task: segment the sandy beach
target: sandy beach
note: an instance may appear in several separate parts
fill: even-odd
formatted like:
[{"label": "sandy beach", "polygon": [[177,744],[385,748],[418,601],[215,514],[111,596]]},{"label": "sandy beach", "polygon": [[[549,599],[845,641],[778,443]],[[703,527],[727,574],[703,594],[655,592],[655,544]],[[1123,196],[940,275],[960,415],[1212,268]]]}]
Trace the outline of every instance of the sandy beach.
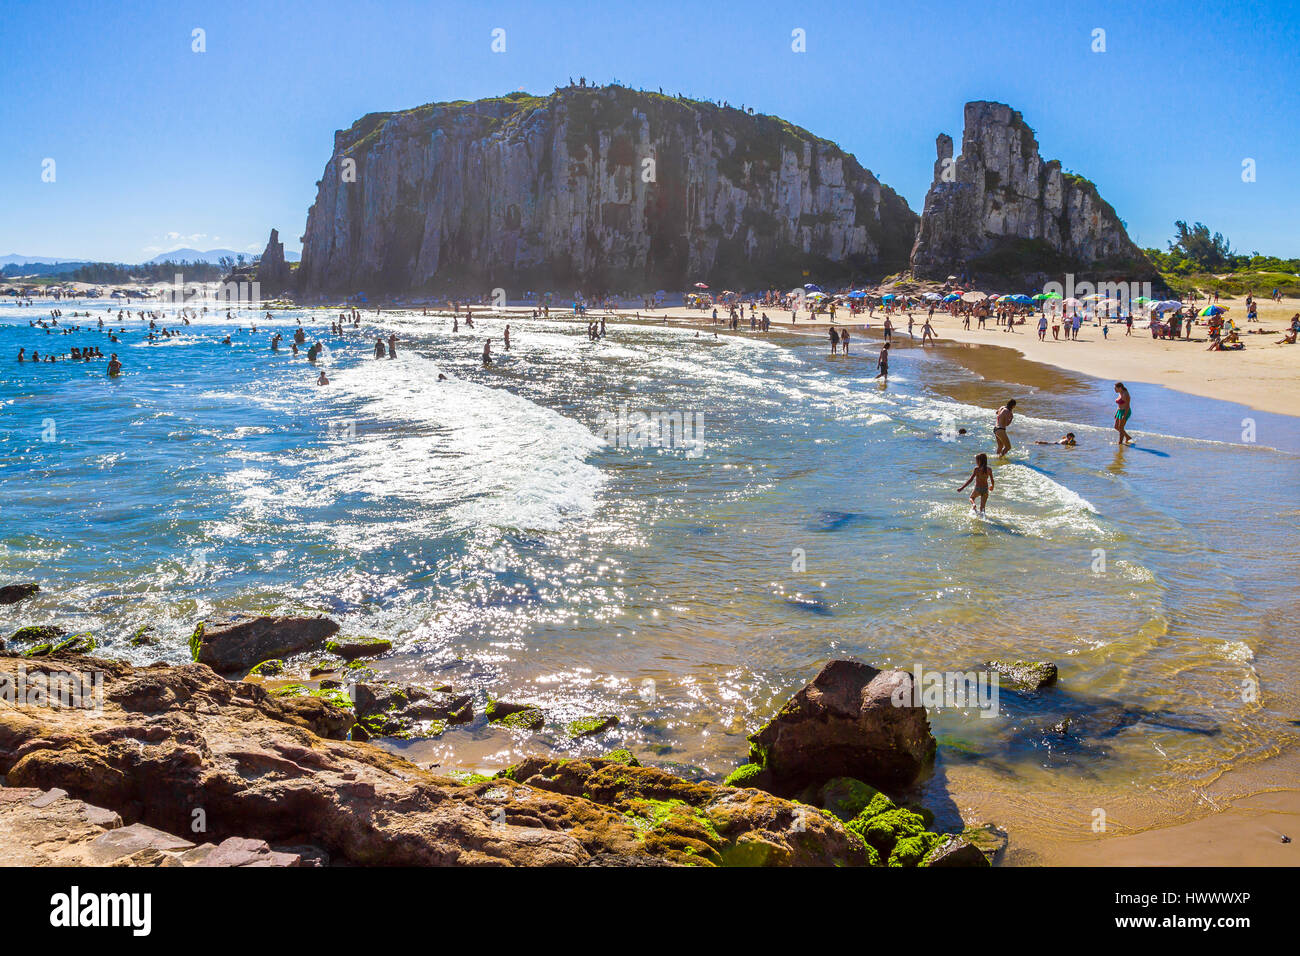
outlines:
[{"label": "sandy beach", "polygon": [[[1044,343],[1037,340],[1036,316],[1010,333],[990,321],[985,329],[963,330],[961,320],[937,310],[932,321],[941,343],[954,342],[1011,347],[1029,360],[1095,377],[1159,385],[1190,394],[1235,402],[1258,410],[1287,415],[1300,415],[1300,346],[1277,345],[1300,303],[1293,300],[1259,301],[1259,323],[1245,323],[1245,301],[1224,299],[1222,303],[1243,332],[1244,351],[1210,353],[1204,325],[1195,327],[1191,341],[1156,340],[1136,321],[1132,336],[1125,336],[1124,326],[1112,325],[1108,339],[1095,324],[1082,327],[1078,341],[1052,340],[1050,330]],[[639,313],[643,319],[649,317],[712,325],[711,312],[682,308],[671,308]],[[835,324],[856,330],[864,327],[873,340],[880,337],[884,316],[878,312],[871,319],[861,314],[849,321],[841,310]],[[907,343],[907,312],[894,314],[895,341]],[[791,328],[789,311],[767,310],[774,329]],[[792,328],[830,326],[824,314],[809,322],[803,312]],[[926,311],[916,310],[915,341],[919,342]],[[590,318],[605,314],[593,309]],[[748,330],[747,316],[741,329]]]}]

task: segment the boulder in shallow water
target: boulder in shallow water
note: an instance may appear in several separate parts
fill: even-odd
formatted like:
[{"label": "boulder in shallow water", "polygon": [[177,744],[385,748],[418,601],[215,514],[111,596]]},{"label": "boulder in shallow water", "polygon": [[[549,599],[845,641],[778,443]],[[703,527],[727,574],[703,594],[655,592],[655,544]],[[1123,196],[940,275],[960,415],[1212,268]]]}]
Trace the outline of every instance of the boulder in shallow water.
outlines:
[{"label": "boulder in shallow water", "polygon": [[318,648],[340,628],[337,623],[325,617],[283,617],[233,615],[201,622],[190,639],[190,647],[194,660],[207,665],[220,673],[228,673],[248,668],[265,660],[285,657],[298,652]]},{"label": "boulder in shallow water", "polygon": [[37,583],[23,583],[0,586],[0,605],[12,605],[31,596],[41,590]]},{"label": "boulder in shallow water", "polygon": [[912,784],[932,760],[936,748],[924,706],[919,703],[912,675],[902,670],[883,671],[858,662],[841,660],[829,662],[811,683],[798,692],[765,727],[751,736],[751,760],[770,773],[772,792],[785,795],[798,793],[802,788],[838,777],[850,777],[876,786],[895,787]]},{"label": "boulder in shallow water", "polygon": [[378,638],[354,637],[327,641],[325,645],[326,650],[349,662],[356,659],[378,657],[392,650],[393,646],[390,640]]},{"label": "boulder in shallow water", "polygon": [[989,860],[976,846],[963,838],[952,834],[944,834],[938,843],[931,847],[922,860],[919,865],[927,867],[981,867],[986,868],[990,866]]},{"label": "boulder in shallow water", "polygon": [[1057,667],[1054,663],[1045,661],[999,660],[986,661],[985,666],[994,671],[1020,689],[1036,691],[1056,683],[1058,675]]}]

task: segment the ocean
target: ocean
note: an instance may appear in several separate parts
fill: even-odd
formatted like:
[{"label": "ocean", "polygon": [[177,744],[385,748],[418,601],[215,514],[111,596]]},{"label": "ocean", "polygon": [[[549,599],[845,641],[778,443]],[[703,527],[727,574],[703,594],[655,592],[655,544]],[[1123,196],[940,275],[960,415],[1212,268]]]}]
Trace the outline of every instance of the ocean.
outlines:
[{"label": "ocean", "polygon": [[[924,797],[945,818],[992,819],[1050,858],[1052,841],[1088,838],[1100,807],[1117,826],[1136,828],[1204,812],[1197,794],[1225,771],[1297,746],[1300,420],[1133,384],[1135,448],[1115,447],[1110,383],[1061,374],[1010,377],[995,350],[920,347],[898,334],[887,386],[874,380],[876,342],[857,332],[849,356],[830,357],[824,331],[752,333],[609,319],[607,339],[589,342],[584,321],[483,318],[453,334],[450,316],[364,312],[362,329],[331,337],[329,309],[210,315],[151,345],[137,306],[119,321],[101,305],[63,304],[72,335],[30,326],[49,308],[0,305],[0,578],[42,583],[37,597],[0,611],[0,632],[39,622],[94,633],[111,656],[183,662],[194,623],[217,611],[330,614],[350,634],[391,638],[396,652],[375,665],[381,675],[477,693],[541,703],[551,723],[536,736],[475,722],[431,740],[387,744],[442,769],[495,770],[538,750],[588,755],[626,746],[644,762],[718,779],[746,760],[746,738],[832,657],[935,672],[970,672],[991,658],[1056,661],[1059,686],[1033,695],[1002,685],[995,717],[953,705],[930,710],[940,756]],[[993,463],[996,487],[982,520],[959,491],[978,451],[992,452],[992,412],[1010,396],[1019,400],[1010,459]],[[15,363],[18,349],[65,352],[73,345],[118,352],[125,371],[110,382],[103,363]],[[568,718],[615,713],[619,726],[595,738],[571,740],[559,729]],[[298,320],[326,347],[317,369],[287,351]],[[373,359],[374,338],[397,333],[397,359]],[[158,644],[135,649],[128,640],[139,626],[154,627]],[[117,345],[94,327],[99,316],[124,330]],[[1035,446],[1071,430],[1079,447]],[[495,364],[481,366],[482,340],[491,335]],[[269,350],[270,329],[286,334],[278,355]]]}]

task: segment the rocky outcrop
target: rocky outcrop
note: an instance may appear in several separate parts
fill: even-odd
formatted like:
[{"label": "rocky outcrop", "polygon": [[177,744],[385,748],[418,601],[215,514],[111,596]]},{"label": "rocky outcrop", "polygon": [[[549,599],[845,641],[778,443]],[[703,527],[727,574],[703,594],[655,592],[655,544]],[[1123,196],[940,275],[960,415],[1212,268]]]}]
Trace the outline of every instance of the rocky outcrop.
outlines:
[{"label": "rocky outcrop", "polygon": [[0,605],[9,605],[14,604],[39,592],[40,588],[37,583],[24,583],[0,586]]},{"label": "rocky outcrop", "polygon": [[190,640],[192,658],[224,674],[245,670],[264,661],[280,658],[302,651],[318,648],[340,628],[336,622],[324,617],[277,617],[241,615],[236,614],[199,623]]},{"label": "rocky outcrop", "polygon": [[279,241],[278,230],[272,228],[268,242],[256,268],[256,279],[260,286],[260,291],[263,297],[277,294],[282,291],[289,285],[291,272],[285,257],[283,242]]},{"label": "rocky outcrop", "polygon": [[[105,678],[102,709],[0,703],[0,794],[23,788],[16,801],[59,787],[72,798],[165,834],[191,834],[196,810],[203,810],[204,838],[229,859],[251,861],[261,848],[228,840],[262,841],[270,854],[302,846],[318,848],[342,864],[447,865],[862,864],[870,855],[861,838],[829,814],[756,790],[690,782],[660,769],[638,766],[626,756],[586,760],[526,760],[498,779],[442,777],[370,744],[321,737],[305,726],[309,718],[285,705],[310,700],[319,721],[341,710],[318,698],[275,699],[254,683],[229,683],[205,665],[134,667],[115,661],[95,661]],[[922,842],[911,816],[877,823],[870,836],[878,843],[906,840],[910,861]],[[17,670],[32,663],[0,655],[0,679],[17,680]],[[45,659],[42,666],[85,669],[87,658]],[[188,853],[189,847],[155,848],[160,853]],[[164,838],[155,835],[141,840],[142,850]],[[112,819],[92,823],[108,830]]]},{"label": "rocky outcrop", "polygon": [[543,98],[520,93],[472,102],[438,103],[396,113],[370,114],[337,135],[305,227],[298,287],[307,294],[505,289],[510,298],[535,289],[637,290],[686,288],[697,281],[735,288],[757,283],[801,282],[806,269],[825,279],[887,273],[905,267],[918,220],[905,201],[839,147],[779,119],[703,102],[615,87],[568,87]]},{"label": "rocky outcrop", "polygon": [[966,104],[961,154],[954,159],[952,138],[942,133],[938,138],[934,175],[911,254],[911,269],[918,276],[936,278],[963,273],[1013,276],[1069,272],[1132,281],[1157,277],[1156,270],[1130,238],[1112,207],[1101,198],[1094,183],[1063,170],[1059,161],[1042,161],[1035,136],[1020,114],[1004,104],[979,101]]},{"label": "rocky outcrop", "polygon": [[799,691],[770,722],[751,737],[751,761],[760,777],[751,784],[789,796],[839,777],[853,778],[880,787],[903,787],[913,783],[932,760],[936,747],[924,706],[919,703],[911,673],[899,670],[882,671],[855,661],[839,660],[829,662],[812,682]]}]

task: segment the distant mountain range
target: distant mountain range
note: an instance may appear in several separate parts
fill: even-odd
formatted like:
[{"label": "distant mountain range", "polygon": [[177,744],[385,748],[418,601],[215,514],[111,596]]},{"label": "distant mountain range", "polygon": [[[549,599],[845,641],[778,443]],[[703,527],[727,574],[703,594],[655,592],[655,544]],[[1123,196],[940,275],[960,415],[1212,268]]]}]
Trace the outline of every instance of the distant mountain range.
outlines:
[{"label": "distant mountain range", "polygon": [[[31,270],[32,274],[48,275],[69,272],[98,260],[74,259],[16,254],[0,256],[0,268],[11,266],[33,266],[40,267]],[[180,248],[156,256],[140,264],[158,264],[170,261],[192,263],[204,262],[215,264],[223,257],[237,259],[240,253],[229,249],[215,249],[203,251],[191,248]],[[285,260],[296,262],[300,257],[299,253],[286,251]],[[246,261],[253,259],[252,255],[244,254]]]}]

